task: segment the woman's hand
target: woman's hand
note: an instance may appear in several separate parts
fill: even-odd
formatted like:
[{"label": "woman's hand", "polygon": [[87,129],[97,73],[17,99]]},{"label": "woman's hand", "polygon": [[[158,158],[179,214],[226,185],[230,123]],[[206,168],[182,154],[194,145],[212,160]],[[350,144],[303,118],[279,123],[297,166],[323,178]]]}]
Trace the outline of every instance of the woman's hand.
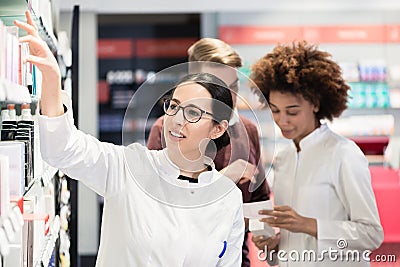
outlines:
[{"label": "woman's hand", "polygon": [[257,171],[256,166],[242,159],[238,159],[220,171],[221,173],[231,179],[233,182],[242,184],[250,180],[250,181],[255,182],[254,177],[257,173]]},{"label": "woman's hand", "polygon": [[29,44],[29,49],[30,53],[24,61],[34,64],[42,73],[42,90],[40,102],[41,114],[45,115],[49,117],[54,117],[62,115],[64,112],[61,96],[61,76],[58,64],[54,56],[45,42],[40,38],[37,27],[33,21],[30,12],[25,12],[27,23],[15,20],[14,24],[28,33],[28,35],[20,38],[20,42],[25,42]]},{"label": "woman's hand", "polygon": [[25,62],[29,62],[33,64],[47,77],[50,75],[54,76],[55,78],[60,77],[60,72],[57,61],[47,45],[41,38],[39,35],[37,26],[33,21],[30,12],[26,11],[25,13],[27,21],[27,23],[21,21],[15,20],[15,25],[24,30],[29,34],[25,36],[18,39],[21,42],[25,42],[29,44],[29,48],[30,54],[24,60]]},{"label": "woman's hand", "polygon": [[[258,236],[254,236],[252,237],[252,241],[258,249],[264,251],[264,253],[269,253],[273,250],[275,250],[276,253],[278,250],[280,238],[280,234],[279,233],[276,235],[271,237],[267,237],[263,235]],[[264,250],[267,249],[267,251]]]},{"label": "woman's hand", "polygon": [[277,227],[288,230],[288,231],[298,233],[305,233],[317,238],[317,223],[316,219],[301,216],[289,206],[275,206],[273,210],[260,210],[258,214],[271,216],[272,217],[263,218],[259,220],[266,223],[272,227]]}]

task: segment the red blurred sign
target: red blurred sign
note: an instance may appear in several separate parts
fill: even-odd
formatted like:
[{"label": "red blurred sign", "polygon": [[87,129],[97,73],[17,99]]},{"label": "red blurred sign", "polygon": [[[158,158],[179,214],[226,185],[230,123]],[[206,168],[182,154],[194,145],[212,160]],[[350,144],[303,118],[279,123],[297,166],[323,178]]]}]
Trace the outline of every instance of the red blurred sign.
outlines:
[{"label": "red blurred sign", "polygon": [[329,26],[243,26],[221,26],[219,29],[219,37],[228,43],[233,44],[265,44],[288,43],[300,40],[306,40],[315,43],[373,43],[400,42],[400,25],[341,25],[335,26],[331,25]]},{"label": "red blurred sign", "polygon": [[130,39],[99,39],[98,42],[98,58],[101,59],[111,59],[126,58],[130,58],[134,56],[134,41]]},{"label": "red blurred sign", "polygon": [[104,80],[99,80],[98,83],[98,102],[101,103],[108,103],[110,98],[110,88],[108,82]]},{"label": "red blurred sign", "polygon": [[301,27],[283,27],[285,26],[279,27],[243,26],[223,26],[219,28],[219,34],[220,38],[228,43],[233,44],[263,44],[274,43],[291,42],[302,38],[301,31]]},{"label": "red blurred sign", "polygon": [[158,39],[138,39],[136,42],[136,53],[137,57],[187,57],[187,50],[192,44],[198,40],[197,38],[167,38],[163,39],[162,38]]}]

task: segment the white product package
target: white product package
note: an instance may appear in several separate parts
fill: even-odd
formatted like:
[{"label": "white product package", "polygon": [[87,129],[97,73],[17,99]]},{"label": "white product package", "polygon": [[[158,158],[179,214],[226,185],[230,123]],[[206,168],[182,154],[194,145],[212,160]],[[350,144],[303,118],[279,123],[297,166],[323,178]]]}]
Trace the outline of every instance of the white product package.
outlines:
[{"label": "white product package", "polygon": [[266,215],[262,215],[258,214],[259,210],[272,210],[273,208],[271,200],[266,200],[268,201],[253,202],[249,203],[244,203],[243,208],[244,217],[249,219],[249,230],[252,232],[253,236],[266,235],[264,236],[270,237],[275,235],[275,229],[269,226],[265,223],[259,221],[260,218],[270,217]]}]

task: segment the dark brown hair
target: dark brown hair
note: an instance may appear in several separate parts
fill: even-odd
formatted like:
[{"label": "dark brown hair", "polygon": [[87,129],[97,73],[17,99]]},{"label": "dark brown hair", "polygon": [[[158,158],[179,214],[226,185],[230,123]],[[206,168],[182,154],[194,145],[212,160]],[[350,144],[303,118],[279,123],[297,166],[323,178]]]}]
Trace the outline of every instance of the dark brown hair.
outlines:
[{"label": "dark brown hair", "polygon": [[256,62],[253,66],[251,77],[255,84],[261,91],[268,103],[270,91],[278,91],[282,93],[290,93],[296,95],[301,95],[306,100],[319,107],[319,111],[315,114],[318,119],[332,119],[339,116],[347,107],[348,90],[350,89],[342,77],[342,71],[338,64],[332,60],[329,53],[319,50],[314,45],[310,45],[303,41],[289,45],[277,45],[272,52],[267,54]]}]

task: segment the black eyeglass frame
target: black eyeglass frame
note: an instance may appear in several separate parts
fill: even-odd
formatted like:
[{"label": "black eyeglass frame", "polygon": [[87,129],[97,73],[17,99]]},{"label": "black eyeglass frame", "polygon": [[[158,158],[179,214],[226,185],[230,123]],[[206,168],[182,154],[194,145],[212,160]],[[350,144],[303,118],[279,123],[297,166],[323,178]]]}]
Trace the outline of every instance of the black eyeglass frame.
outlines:
[{"label": "black eyeglass frame", "polygon": [[[214,116],[213,114],[202,109],[194,105],[190,105],[184,106],[181,105],[176,101],[172,99],[164,99],[163,107],[164,113],[168,116],[174,116],[178,113],[181,108],[183,112],[183,116],[186,121],[190,123],[196,123],[201,120],[201,119],[203,116],[203,114],[207,114],[213,116]],[[185,113],[185,109],[189,107],[194,108],[195,108],[199,110],[200,111],[200,115],[198,119],[196,121],[192,121],[188,120]],[[172,101],[177,104],[177,108],[178,107],[174,113],[172,114],[168,114],[167,111],[169,107],[171,101]]]}]

